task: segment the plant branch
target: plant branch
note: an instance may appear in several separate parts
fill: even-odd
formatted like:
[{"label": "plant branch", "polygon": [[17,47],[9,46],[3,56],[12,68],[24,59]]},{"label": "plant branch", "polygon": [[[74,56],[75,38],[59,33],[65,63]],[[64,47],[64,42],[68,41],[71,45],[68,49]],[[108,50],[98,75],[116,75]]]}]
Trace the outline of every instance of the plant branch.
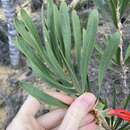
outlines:
[{"label": "plant branch", "polygon": [[119,0],[117,2],[116,14],[117,22],[117,28],[118,26],[117,30],[119,31],[120,35],[120,46],[119,44],[120,50],[120,62],[122,70],[121,76],[123,81],[123,90],[122,90],[125,95],[127,96],[129,93],[127,85],[127,73],[128,69],[127,71],[127,66],[125,65],[123,53],[123,39],[122,24],[120,18],[120,4]]}]

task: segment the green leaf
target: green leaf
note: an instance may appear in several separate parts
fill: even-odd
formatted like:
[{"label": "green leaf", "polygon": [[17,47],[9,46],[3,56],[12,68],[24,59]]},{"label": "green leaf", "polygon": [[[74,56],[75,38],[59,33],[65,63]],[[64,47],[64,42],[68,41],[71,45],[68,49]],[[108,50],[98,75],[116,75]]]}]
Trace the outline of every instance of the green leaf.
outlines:
[{"label": "green leaf", "polygon": [[96,109],[99,110],[103,110],[105,106],[105,104],[104,103],[99,101],[97,105],[96,104]]},{"label": "green leaf", "polygon": [[49,0],[48,7],[48,18],[47,16],[48,25],[45,25],[44,19],[45,19],[43,12],[44,11],[42,8],[42,22],[43,28],[44,38],[46,50],[47,58],[47,60],[49,60],[51,64],[50,68],[54,68],[52,69],[55,70],[56,74],[63,79],[67,80],[70,78],[67,78],[67,75],[66,77],[63,71],[63,70],[62,66],[63,68],[61,61],[62,63],[62,60],[58,47],[59,46],[58,43],[55,31],[55,18],[53,23],[53,10],[51,10],[56,8],[54,7],[56,6],[52,5],[52,0]]},{"label": "green leaf", "polygon": [[130,102],[130,96],[129,94],[126,100],[125,98],[124,107],[123,106],[124,109],[128,108],[128,106]]},{"label": "green leaf", "polygon": [[47,26],[46,24],[47,28],[48,34],[50,38],[50,44],[49,42],[52,51],[55,57],[59,63],[60,64],[62,64],[62,60],[59,53],[58,44],[58,40],[56,36],[55,29],[54,14],[54,6],[55,6],[53,2],[53,0],[49,0],[48,2],[47,15]]},{"label": "green leaf", "polygon": [[[127,130],[128,127],[130,127],[129,125],[130,123],[128,122],[124,122],[118,130]],[[119,124],[119,126],[120,126],[120,125]],[[128,128],[128,130],[129,130],[129,129]]]},{"label": "green leaf", "polygon": [[22,88],[26,90],[27,92],[40,101],[42,101],[50,105],[57,106],[62,108],[66,108],[69,106],[65,104],[59,100],[47,94],[40,90],[36,87],[33,86],[33,85],[26,83],[22,81],[20,81],[19,84]]},{"label": "green leaf", "polygon": [[14,21],[16,30],[20,35],[26,42],[28,44],[38,52],[40,53],[38,53],[40,58],[43,60],[45,60],[44,51],[44,50],[43,46],[40,45],[34,36],[33,33],[28,31],[24,23],[23,22],[23,21],[16,19]]},{"label": "green leaf", "polygon": [[126,51],[125,58],[125,63],[127,61],[130,56],[130,45],[129,45]]},{"label": "green leaf", "polygon": [[48,58],[54,67],[58,74],[60,76],[64,79],[65,78],[62,66],[59,64],[56,58],[50,45],[51,43],[49,35],[49,33],[46,28],[45,26],[44,28],[45,42],[46,49],[48,57]]},{"label": "green leaf", "polygon": [[84,29],[83,32],[83,47],[81,53],[81,58],[80,67],[81,71],[80,71],[82,82],[82,88],[84,92],[86,90],[86,86],[88,71],[88,66],[90,62],[92,53],[93,53],[93,50],[95,46],[96,38],[97,28],[99,19],[98,18],[98,12],[96,9],[92,11],[90,15],[88,21],[87,28],[86,32]]},{"label": "green leaf", "polygon": [[[112,105],[112,109],[116,109],[116,100],[117,102],[116,97],[117,99],[116,94],[116,89],[114,85],[113,87],[113,96]],[[111,125],[113,126],[115,118],[113,115],[111,118]]]},{"label": "green leaf", "polygon": [[120,34],[121,33],[117,32],[116,33],[112,35],[112,37],[108,40],[108,44],[102,57],[101,60],[99,67],[98,80],[99,88],[100,90],[101,86],[105,73],[105,72],[108,67],[111,60],[117,49],[120,42]]},{"label": "green leaf", "polygon": [[48,0],[47,5],[47,25],[49,30],[51,30],[53,21],[52,18],[53,20],[53,0]]},{"label": "green leaf", "polygon": [[52,25],[51,36],[51,40],[52,38],[51,43],[52,41],[54,48],[53,46],[54,49],[53,50],[55,51],[56,57],[58,60],[59,64],[63,67],[63,61],[60,54],[59,47],[61,48],[65,55],[64,45],[63,38],[62,37],[60,19],[60,12],[55,4],[53,6],[53,25],[52,23],[53,27]]},{"label": "green leaf", "polygon": [[66,4],[65,2],[62,2],[60,6],[60,16],[61,14],[60,18],[60,22],[62,23],[59,23],[63,25],[61,27],[62,31],[62,35],[65,47],[65,56],[69,64],[71,65],[71,44],[72,46],[71,41],[72,43],[71,38],[71,33],[70,22],[69,9]]},{"label": "green leaf", "polygon": [[113,57],[113,63],[119,65],[120,65],[120,49],[119,46],[114,56]]},{"label": "green leaf", "polygon": [[68,70],[71,75],[69,76],[72,78],[72,82],[74,86],[74,87],[77,91],[78,92],[80,93],[78,94],[82,94],[80,85],[78,80],[76,76],[76,74],[73,69],[69,64],[65,57],[64,56],[62,51],[60,49],[61,54],[65,64],[66,64]]},{"label": "green leaf", "polygon": [[65,92],[71,95],[76,95],[77,92],[74,87],[70,84],[69,85],[67,84],[68,85],[62,84],[62,83],[60,79],[59,80],[55,79],[56,77],[50,75],[50,73],[45,74],[44,70],[42,69],[44,68],[38,67],[38,65],[34,63],[30,63],[32,68],[33,68],[34,71],[37,75],[38,76],[43,80],[49,83],[52,87]]},{"label": "green leaf", "polygon": [[20,11],[22,19],[24,23],[27,28],[27,29],[31,34],[32,32],[32,34],[35,38],[38,44],[41,44],[41,41],[37,30],[35,24],[34,26],[33,22],[31,18],[24,9],[20,9],[22,10]]},{"label": "green leaf", "polygon": [[120,14],[122,17],[124,13],[127,8],[129,1],[130,0],[120,0]]},{"label": "green leaf", "polygon": [[[24,42],[23,40],[23,44],[22,42],[18,44],[22,48],[24,43],[26,42],[27,45],[26,45],[29,50],[30,46],[32,48],[36,51],[34,52],[39,52],[37,54],[40,56],[38,57],[42,59],[40,60],[44,63],[47,63],[52,70],[55,71],[54,67],[51,65],[50,61],[52,61],[52,58],[49,62],[49,58],[48,60],[46,54],[45,50],[43,51],[40,49],[45,47],[41,46],[43,47],[36,46],[38,45],[35,38],[31,35],[32,34],[28,32],[25,28],[25,26],[22,21],[15,19],[15,25],[17,32],[22,36],[21,40],[23,37]],[[25,50],[24,55],[26,52]],[[30,54],[32,52],[33,53],[31,50]]]},{"label": "green leaf", "polygon": [[65,54],[65,48],[62,35],[62,31],[61,26],[62,28],[62,23],[60,23],[60,17],[61,19],[60,14],[60,12],[57,7],[55,4],[53,9],[55,10],[53,10],[54,16],[54,24],[55,28],[54,26],[55,30],[55,34],[58,40],[61,51],[62,49],[63,54]]},{"label": "green leaf", "polygon": [[81,28],[79,16],[77,15],[76,11],[73,10],[72,15],[72,19],[73,33],[74,37],[75,47],[76,54],[77,64],[81,63],[80,62],[80,58],[81,46]]},{"label": "green leaf", "polygon": [[95,46],[95,48],[100,55],[104,54],[103,53],[103,48],[98,44],[100,43],[96,43]]},{"label": "green leaf", "polygon": [[30,38],[30,33],[27,31],[23,22],[24,21],[19,20],[16,18],[15,17],[14,22],[16,30],[20,35],[20,36],[24,38],[24,39],[27,43],[28,44],[32,47],[35,48],[35,44],[31,44],[33,43],[31,42],[36,43],[34,42],[33,41],[31,37]]},{"label": "green leaf", "polygon": [[34,52],[26,43],[23,39],[19,37],[19,39],[17,36],[17,40],[16,44],[19,49],[24,53],[28,60],[33,70],[39,77],[45,81],[46,81],[54,87],[65,92],[70,93],[68,94],[73,94],[73,96],[75,92],[76,94],[76,92],[73,87],[72,85],[62,85],[62,82],[60,85],[59,81],[61,81],[59,76],[58,78],[54,73],[51,72],[47,66],[45,66],[39,58]]},{"label": "green leaf", "polygon": [[118,27],[117,23],[118,25],[117,20],[116,9],[117,5],[117,1],[115,0],[109,0],[110,4],[109,2],[109,5],[111,9],[112,17],[114,23],[116,27],[117,29]]},{"label": "green leaf", "polygon": [[[61,63],[62,61],[60,58],[61,62],[59,63],[58,63],[57,59],[55,57],[54,52],[55,54],[54,49],[56,48],[52,48],[52,41],[51,43],[50,39],[49,37],[49,42],[48,39],[49,36],[50,38],[49,32],[50,33],[51,32],[49,28],[49,31],[47,28],[46,17],[44,15],[44,7],[42,7],[42,12],[41,10],[42,15],[41,13],[42,19],[41,17],[42,21],[42,30],[43,32],[44,42],[46,46],[47,47],[46,43],[47,44],[49,44],[51,45],[48,45],[49,47],[48,51],[49,50],[51,49],[51,53],[58,64],[60,64],[62,67]],[[53,71],[57,70],[54,65],[55,65],[50,56],[49,54],[48,56],[46,51],[45,53],[43,54],[47,56],[46,57],[45,61],[51,70],[52,69]],[[53,42],[53,46],[55,44],[54,40]],[[53,24],[56,26],[58,25]],[[61,75],[63,73],[62,71]],[[55,24],[55,19],[54,22]],[[55,33],[54,35],[56,35]],[[51,18],[51,15],[50,16]]]}]

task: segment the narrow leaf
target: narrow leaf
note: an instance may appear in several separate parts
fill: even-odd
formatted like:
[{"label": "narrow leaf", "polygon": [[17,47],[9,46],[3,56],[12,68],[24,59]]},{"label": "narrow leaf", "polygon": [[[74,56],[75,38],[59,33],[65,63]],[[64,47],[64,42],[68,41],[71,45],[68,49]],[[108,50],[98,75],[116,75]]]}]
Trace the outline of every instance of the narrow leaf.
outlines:
[{"label": "narrow leaf", "polygon": [[50,105],[57,106],[63,108],[69,107],[68,106],[59,100],[47,94],[40,90],[36,87],[33,86],[33,85],[26,83],[22,81],[20,81],[19,84],[22,88],[26,90],[27,92],[40,101],[42,101]]},{"label": "narrow leaf", "polygon": [[120,0],[120,13],[122,17],[124,13],[127,8],[129,1],[130,0]]},{"label": "narrow leaf", "polygon": [[36,56],[32,49],[28,46],[27,45],[25,41],[20,38],[17,38],[17,40],[16,44],[19,49],[24,53],[28,60],[33,70],[37,75],[38,76],[42,79],[50,84],[54,87],[65,92],[70,93],[68,94],[72,94],[76,93],[72,85],[66,86],[59,83],[58,81],[60,81],[60,77],[56,77],[55,74],[54,74],[50,71],[48,67],[43,64],[42,63],[42,62],[37,55]]},{"label": "narrow leaf", "polygon": [[77,15],[76,11],[73,11],[72,14],[72,20],[73,30],[74,38],[75,46],[76,56],[77,64],[81,63],[80,62],[80,58],[81,44],[81,28],[79,16]]},{"label": "narrow leaf", "polygon": [[111,60],[117,49],[120,42],[120,35],[117,31],[114,35],[113,33],[113,36],[109,39],[108,44],[104,53],[101,59],[100,65],[99,66],[98,81],[99,85],[99,89],[100,89],[105,73],[105,72],[108,67]]},{"label": "narrow leaf", "polygon": [[125,59],[125,63],[127,60],[130,56],[130,45],[129,45],[126,51]]},{"label": "narrow leaf", "polygon": [[98,23],[98,11],[96,9],[92,11],[89,17],[87,27],[87,31],[84,30],[83,33],[83,46],[81,54],[81,61],[80,66],[81,72],[80,70],[82,82],[82,88],[84,92],[85,90],[85,88],[87,80],[85,79],[87,79],[88,71],[88,66],[90,62],[91,58],[91,54],[92,55],[96,40],[96,36]]},{"label": "narrow leaf", "polygon": [[61,17],[60,15],[60,21],[61,23],[59,24],[62,24],[62,35],[65,47],[65,56],[69,64],[71,64],[71,33],[70,22],[69,9],[64,1],[63,3],[62,1],[60,8],[60,13]]},{"label": "narrow leaf", "polygon": [[62,28],[61,30],[62,26],[62,23],[60,23],[60,17],[61,19],[60,14],[60,12],[57,7],[55,4],[53,9],[55,10],[53,10],[54,16],[54,24],[55,28],[54,26],[55,30],[55,34],[58,40],[61,51],[62,49],[63,54],[65,54],[65,48],[62,35]]},{"label": "narrow leaf", "polygon": [[116,10],[117,4],[116,0],[109,0],[110,4],[109,5],[111,9],[112,17],[114,23],[116,27],[117,29],[118,27],[117,23],[118,25],[117,20]]},{"label": "narrow leaf", "polygon": [[32,19],[27,13],[24,9],[21,9],[21,13],[20,11],[22,19],[24,23],[27,28],[28,31],[33,34],[33,35],[37,41],[38,44],[41,44],[41,41],[37,30],[36,27],[33,22]]}]

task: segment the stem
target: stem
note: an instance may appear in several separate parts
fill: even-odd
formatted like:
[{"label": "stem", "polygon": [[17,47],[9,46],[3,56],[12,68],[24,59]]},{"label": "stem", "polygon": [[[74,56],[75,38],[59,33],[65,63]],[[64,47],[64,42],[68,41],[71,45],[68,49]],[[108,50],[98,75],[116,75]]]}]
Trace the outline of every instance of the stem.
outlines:
[{"label": "stem", "polygon": [[123,81],[123,91],[122,89],[123,93],[124,94],[126,95],[124,96],[128,96],[129,92],[128,90],[129,90],[127,86],[127,73],[128,69],[127,71],[127,66],[125,65],[123,53],[123,35],[122,28],[122,24],[120,20],[120,4],[119,0],[117,2],[116,14],[117,20],[117,30],[119,31],[120,35],[120,46],[119,44],[120,50],[120,62],[122,70],[121,76]]}]

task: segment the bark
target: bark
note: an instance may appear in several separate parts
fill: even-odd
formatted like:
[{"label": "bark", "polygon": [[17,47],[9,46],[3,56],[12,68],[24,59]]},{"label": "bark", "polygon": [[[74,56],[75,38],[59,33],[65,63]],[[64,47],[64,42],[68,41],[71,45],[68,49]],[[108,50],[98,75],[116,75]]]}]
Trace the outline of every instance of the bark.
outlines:
[{"label": "bark", "polygon": [[15,67],[19,65],[20,58],[20,54],[18,50],[15,46],[14,41],[15,35],[16,37],[16,32],[13,22],[14,17],[16,14],[15,6],[14,1],[15,0],[1,0],[2,6],[6,17],[8,29],[8,41],[9,45],[10,57],[10,62],[13,67]]}]

